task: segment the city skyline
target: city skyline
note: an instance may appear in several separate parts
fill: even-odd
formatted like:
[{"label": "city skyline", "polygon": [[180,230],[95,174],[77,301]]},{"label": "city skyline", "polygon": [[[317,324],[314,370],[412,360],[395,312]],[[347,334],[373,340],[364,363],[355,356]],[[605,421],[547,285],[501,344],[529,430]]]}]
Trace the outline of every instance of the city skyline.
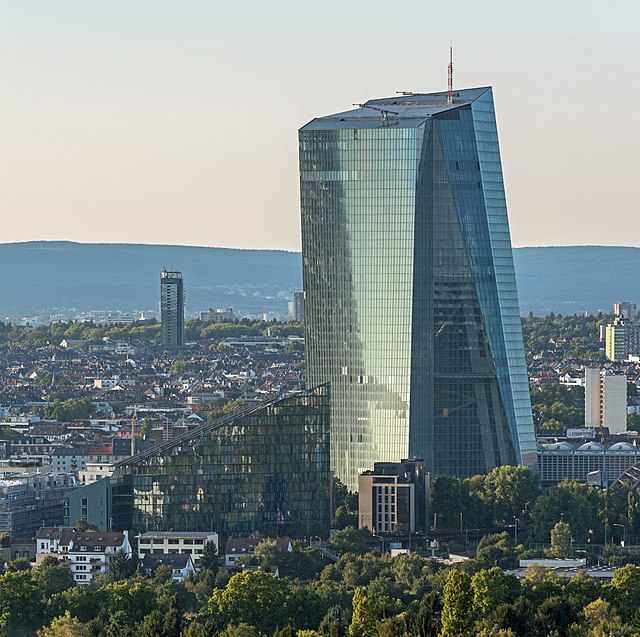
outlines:
[{"label": "city skyline", "polygon": [[[0,116],[4,153],[0,156],[7,213],[3,242],[41,239],[288,249],[300,250],[295,131],[315,113],[343,111],[369,94],[393,96],[396,91],[445,89],[448,48],[453,39],[456,88],[493,84],[498,101],[514,245],[620,244],[619,229],[602,221],[613,208],[629,226],[625,237],[635,237],[640,221],[633,216],[635,151],[640,132],[633,110],[639,88],[626,83],[639,69],[640,47],[633,31],[640,7],[623,1],[615,13],[594,2],[551,3],[518,7],[497,1],[475,5],[459,2],[432,7],[405,0],[391,13],[384,4],[331,2],[323,8],[282,1],[273,7],[251,1],[241,9],[193,1],[178,7],[166,1],[122,5],[70,2],[63,9],[38,1],[1,4],[3,37],[0,49],[7,60]],[[257,132],[248,122],[258,116],[268,123]],[[186,215],[191,223],[175,225],[176,214]]]}]

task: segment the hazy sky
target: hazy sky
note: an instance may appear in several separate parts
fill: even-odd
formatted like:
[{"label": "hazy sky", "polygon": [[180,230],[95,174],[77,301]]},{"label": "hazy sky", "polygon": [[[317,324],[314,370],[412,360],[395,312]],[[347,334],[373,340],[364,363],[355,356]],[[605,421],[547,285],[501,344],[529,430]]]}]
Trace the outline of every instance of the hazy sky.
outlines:
[{"label": "hazy sky", "polygon": [[640,245],[640,120],[638,114],[640,99],[640,4],[637,0],[581,1],[331,0],[199,0],[0,0],[0,190],[3,206],[0,242],[46,239],[103,242],[169,243],[235,247],[300,249],[297,129],[315,116],[346,109],[369,98],[389,96],[400,90],[423,91],[445,90],[448,47],[453,40],[456,87],[493,85],[514,245],[608,244]]}]

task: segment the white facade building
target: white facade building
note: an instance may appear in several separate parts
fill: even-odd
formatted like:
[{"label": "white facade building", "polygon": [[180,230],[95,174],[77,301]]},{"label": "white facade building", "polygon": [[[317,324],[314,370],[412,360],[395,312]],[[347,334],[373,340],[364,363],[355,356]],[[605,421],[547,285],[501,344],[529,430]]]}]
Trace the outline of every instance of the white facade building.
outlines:
[{"label": "white facade building", "polygon": [[187,554],[191,556],[196,567],[203,551],[204,545],[207,541],[213,542],[218,550],[218,534],[211,532],[156,532],[150,531],[136,537],[138,544],[138,557],[142,560],[147,555]]},{"label": "white facade building", "polygon": [[119,551],[131,556],[132,550],[128,537],[128,531],[118,532],[86,531],[82,532],[63,527],[57,528],[39,528],[36,538],[36,563],[41,563],[45,555],[53,555],[68,565],[77,584],[89,584],[97,576],[108,572],[111,557]]}]

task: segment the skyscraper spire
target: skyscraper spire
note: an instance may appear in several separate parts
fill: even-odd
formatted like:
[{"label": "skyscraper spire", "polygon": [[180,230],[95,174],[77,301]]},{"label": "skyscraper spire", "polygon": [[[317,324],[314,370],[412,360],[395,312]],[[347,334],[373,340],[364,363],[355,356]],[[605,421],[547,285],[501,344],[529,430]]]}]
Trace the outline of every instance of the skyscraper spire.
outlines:
[{"label": "skyscraper spire", "polygon": [[453,101],[453,65],[452,50],[452,46],[450,46],[450,55],[448,69],[448,84],[447,103],[452,105]]}]

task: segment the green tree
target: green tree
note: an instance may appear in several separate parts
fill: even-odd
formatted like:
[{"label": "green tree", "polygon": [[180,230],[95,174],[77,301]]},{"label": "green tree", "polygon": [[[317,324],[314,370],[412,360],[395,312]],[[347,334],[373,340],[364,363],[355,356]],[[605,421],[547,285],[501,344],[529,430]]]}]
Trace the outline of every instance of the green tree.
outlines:
[{"label": "green tree", "polygon": [[48,616],[53,617],[64,615],[68,611],[83,623],[87,623],[96,618],[99,612],[106,605],[106,595],[104,589],[96,589],[86,586],[77,586],[54,595],[49,599],[47,612]]},{"label": "green tree", "polygon": [[151,433],[152,429],[152,424],[151,420],[147,417],[144,417],[142,425],[140,429],[140,435],[142,439],[146,439],[149,434]]},{"label": "green tree", "polygon": [[218,550],[215,542],[207,540],[203,547],[199,562],[199,568],[208,570],[214,577],[216,575],[219,569],[219,565]]},{"label": "green tree", "polygon": [[339,555],[347,553],[353,553],[362,554],[368,551],[371,538],[371,533],[367,528],[359,529],[352,527],[346,527],[332,535],[328,543],[330,548]]},{"label": "green tree", "polygon": [[263,637],[256,627],[252,626],[249,624],[242,622],[236,625],[231,624],[224,630],[220,633],[220,637]]},{"label": "green tree", "polygon": [[532,502],[539,494],[540,490],[539,476],[531,471],[528,467],[504,465],[495,468],[485,477],[483,501],[493,508],[493,519],[499,524],[512,523],[514,518],[520,515],[528,502]]},{"label": "green tree", "polygon": [[21,557],[13,560],[7,563],[7,570],[10,572],[27,571],[31,571],[31,563],[29,559],[25,557]]},{"label": "green tree", "polygon": [[291,592],[290,584],[287,580],[276,578],[273,574],[260,571],[255,572],[243,571],[232,576],[225,589],[214,590],[210,600],[210,607],[218,617],[222,619],[222,625],[246,623],[269,635],[279,626],[287,625],[290,613],[289,600]]},{"label": "green tree", "polygon": [[481,618],[488,617],[499,605],[504,604],[512,603],[518,595],[520,590],[520,586],[518,581],[514,576],[504,574],[501,568],[497,567],[492,568],[479,571],[472,576],[471,583],[471,587],[473,594],[473,605],[475,610]]},{"label": "green tree", "polygon": [[88,523],[85,519],[77,519],[75,526],[76,530],[80,532],[91,531],[97,531],[99,530],[97,526],[93,524]]},{"label": "green tree", "polygon": [[139,622],[156,608],[157,600],[153,587],[144,582],[129,579],[129,580],[111,582],[103,587],[105,598],[101,613],[104,617],[112,617],[120,611],[126,619],[126,624],[132,626]]},{"label": "green tree", "polygon": [[88,419],[95,409],[91,401],[84,399],[68,399],[63,401],[56,399],[45,407],[45,418],[51,419],[63,422],[70,422],[76,420]]},{"label": "green tree", "polygon": [[549,552],[550,556],[558,558],[566,558],[572,556],[572,550],[571,541],[572,537],[571,532],[571,528],[568,523],[561,520],[555,524],[550,533],[551,547]]},{"label": "green tree", "polygon": [[354,592],[352,603],[352,619],[348,631],[349,637],[376,637],[380,622],[388,613],[388,601],[381,597],[374,595],[369,595],[366,588],[357,588]]},{"label": "green tree", "polygon": [[167,613],[157,609],[146,616],[136,631],[139,637],[179,637],[180,631],[181,617],[176,609],[170,609]]},{"label": "green tree", "polygon": [[41,593],[31,572],[25,571],[8,572],[0,577],[0,617],[4,616],[9,634],[13,633],[16,629],[35,629],[40,625],[44,610]]},{"label": "green tree", "polygon": [[476,553],[476,557],[479,562],[490,566],[513,567],[515,560],[515,553],[512,539],[506,531],[498,534],[491,534],[483,536],[478,546]]},{"label": "green tree", "polygon": [[37,631],[38,637],[92,637],[92,632],[86,624],[81,623],[78,619],[74,617],[73,618],[68,610],[65,614],[52,620],[50,625]]},{"label": "green tree", "polygon": [[119,581],[124,580],[132,576],[135,572],[137,568],[137,560],[123,550],[119,550],[112,555],[109,561],[109,576],[112,581]]},{"label": "green tree", "polygon": [[606,585],[604,589],[605,599],[611,603],[625,622],[631,621],[638,609],[638,599],[640,599],[640,567],[630,564],[628,564],[615,571],[613,578],[610,584]]},{"label": "green tree", "polygon": [[75,586],[74,578],[68,566],[59,563],[57,559],[52,556],[46,556],[42,563],[34,573],[35,579],[43,596],[48,599],[55,595]]},{"label": "green tree", "polygon": [[455,568],[449,571],[446,578],[443,597],[443,607],[441,617],[442,626],[441,637],[465,637],[472,634],[473,620],[472,610],[473,606],[473,593],[471,587],[471,579],[467,573],[459,569]]},{"label": "green tree", "polygon": [[574,532],[575,539],[579,542],[586,542],[589,529],[593,529],[598,526],[597,509],[597,493],[594,500],[590,499],[589,486],[568,482],[563,482],[558,485],[548,488],[536,501],[532,511],[532,517],[534,536],[539,542],[545,542],[550,536],[551,529],[559,520],[563,519],[569,523]]}]

